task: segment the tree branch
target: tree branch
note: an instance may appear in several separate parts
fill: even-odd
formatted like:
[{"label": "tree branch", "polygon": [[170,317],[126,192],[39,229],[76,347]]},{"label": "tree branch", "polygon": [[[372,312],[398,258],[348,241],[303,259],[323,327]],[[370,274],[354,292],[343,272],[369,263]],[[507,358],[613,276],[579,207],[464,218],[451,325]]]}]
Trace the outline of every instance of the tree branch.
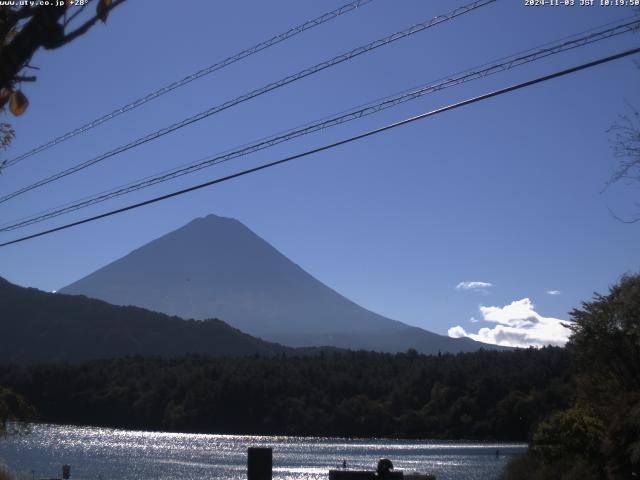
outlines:
[{"label": "tree branch", "polygon": [[66,5],[60,7],[44,6],[36,7],[31,18],[17,34],[7,46],[0,50],[0,88],[10,88],[16,77],[24,66],[28,64],[34,53],[41,47],[45,47],[59,40],[64,34],[62,27],[58,22],[66,10]]},{"label": "tree branch", "polygon": [[635,223],[640,222],[640,217],[638,217],[630,219],[624,219],[615,214],[611,208],[607,206],[607,208],[612,217],[618,221],[619,221],[626,224],[631,224]]},{"label": "tree branch", "polygon": [[[59,43],[51,47],[44,47],[47,48],[57,48],[66,44],[70,42],[80,36],[86,33],[94,24],[100,20],[97,14],[95,16],[88,20],[82,25],[75,30],[64,36]],[[115,0],[108,9],[107,12],[110,12],[114,9],[126,0]]]},{"label": "tree branch", "polygon": [[12,11],[10,14],[12,21],[16,22],[22,19],[27,18],[33,15],[34,11],[33,7],[26,5],[16,11]]},{"label": "tree branch", "polygon": [[609,141],[615,157],[624,159],[618,163],[617,167],[605,185],[602,191],[604,191],[611,185],[625,178],[633,177],[640,174],[640,112],[630,104],[627,104],[632,112],[628,115],[620,115],[617,120],[607,131],[610,136]]},{"label": "tree branch", "polygon": [[[34,7],[26,6],[11,12],[11,18],[6,10],[0,10],[1,17],[0,30],[12,22],[17,23],[19,18],[30,18],[6,46],[0,50],[0,89],[5,88],[11,89],[15,80],[31,81],[29,76],[19,77],[19,73],[29,62],[36,51],[41,48],[48,49],[56,49],[70,42],[87,32],[98,20],[105,19],[106,15],[126,0],[114,0],[107,8],[98,10],[95,15],[70,33],[65,34],[65,27],[71,20],[76,19],[83,7],[66,20],[64,19],[68,9],[68,4],[62,4],[58,6],[40,6]],[[8,30],[2,37],[6,37]]]},{"label": "tree branch", "polygon": [[37,80],[37,77],[35,76],[21,76],[19,75],[15,77],[15,80],[19,82],[33,82]]},{"label": "tree branch", "polygon": [[75,18],[89,5],[90,1],[91,0],[86,0],[88,1],[75,11],[69,18],[65,20],[64,25],[65,27],[72,22],[74,18]]}]

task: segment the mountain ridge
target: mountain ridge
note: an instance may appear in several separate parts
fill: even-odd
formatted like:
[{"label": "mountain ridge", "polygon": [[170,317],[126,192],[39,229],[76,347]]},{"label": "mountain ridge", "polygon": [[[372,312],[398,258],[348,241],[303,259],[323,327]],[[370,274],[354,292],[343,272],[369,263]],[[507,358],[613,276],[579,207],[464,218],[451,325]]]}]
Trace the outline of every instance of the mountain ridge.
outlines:
[{"label": "mountain ridge", "polygon": [[81,296],[44,292],[37,289],[17,286],[0,276],[0,305],[2,309],[0,320],[3,347],[0,351],[0,363],[70,362],[138,355],[168,357],[190,354],[200,354],[214,356],[232,356],[294,354],[295,350],[284,346],[264,341],[246,334],[218,319],[188,320],[132,306],[114,306],[103,301]]},{"label": "mountain ridge", "polygon": [[493,346],[466,339],[454,339],[440,335],[387,318],[358,305],[315,278],[237,220],[212,214],[195,220],[142,246],[60,290],[68,294],[81,294],[119,305],[133,305],[185,318],[201,319],[211,317],[220,318],[242,331],[264,339],[296,347],[329,345],[338,347],[395,352],[414,348],[423,353],[470,351]]}]

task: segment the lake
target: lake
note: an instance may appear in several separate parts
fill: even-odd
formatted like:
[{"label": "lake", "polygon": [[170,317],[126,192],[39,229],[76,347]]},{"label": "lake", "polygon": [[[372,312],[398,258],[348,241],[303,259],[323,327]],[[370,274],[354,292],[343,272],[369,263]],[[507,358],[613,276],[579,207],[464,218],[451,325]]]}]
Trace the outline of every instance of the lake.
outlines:
[{"label": "lake", "polygon": [[[246,450],[248,446],[267,446],[273,448],[273,462],[274,480],[328,479],[328,469],[338,467],[345,459],[349,468],[374,469],[378,459],[382,457],[390,458],[396,469],[413,470],[435,474],[437,480],[485,480],[498,479],[501,471],[512,456],[524,452],[527,445],[514,443],[483,443],[460,441],[432,441],[270,436],[215,435],[147,432],[88,427],[45,425],[32,425],[29,434],[13,436],[0,440],[0,461],[29,478],[61,477],[61,464],[71,464],[71,479],[141,480],[246,479]],[[496,449],[500,449],[500,456],[496,457]]]}]

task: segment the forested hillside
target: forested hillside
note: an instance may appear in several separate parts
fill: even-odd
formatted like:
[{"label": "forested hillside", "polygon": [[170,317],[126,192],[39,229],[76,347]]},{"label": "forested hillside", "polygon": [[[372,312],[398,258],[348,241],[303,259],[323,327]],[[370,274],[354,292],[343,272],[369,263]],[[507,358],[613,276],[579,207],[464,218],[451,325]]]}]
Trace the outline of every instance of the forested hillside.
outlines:
[{"label": "forested hillside", "polygon": [[82,361],[90,359],[120,357],[128,355],[155,355],[168,357],[194,353],[213,355],[250,355],[256,353],[267,355],[290,351],[287,347],[263,341],[242,332],[219,320],[188,321],[136,307],[121,307],[85,297],[48,293],[35,289],[16,286],[0,278],[0,328],[2,332],[2,347],[0,351],[0,362],[25,363],[55,361]]},{"label": "forested hillside", "polygon": [[554,410],[565,407],[573,395],[568,379],[568,356],[562,348],[505,352],[482,351],[473,353],[424,356],[412,351],[405,354],[389,354],[358,352],[331,353],[302,357],[271,357],[219,358],[188,356],[172,359],[134,357],[72,365],[0,366],[0,383],[22,395],[34,405],[42,421],[49,422],[188,432],[412,437],[429,438],[460,438],[526,440],[533,425]]}]

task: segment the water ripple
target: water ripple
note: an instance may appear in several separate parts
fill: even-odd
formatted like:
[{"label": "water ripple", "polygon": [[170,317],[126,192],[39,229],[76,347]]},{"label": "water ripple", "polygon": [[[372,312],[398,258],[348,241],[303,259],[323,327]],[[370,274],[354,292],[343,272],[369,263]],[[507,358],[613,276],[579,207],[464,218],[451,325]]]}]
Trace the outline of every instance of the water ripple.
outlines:
[{"label": "water ripple", "polygon": [[[346,439],[342,438],[190,434],[178,433],[133,431],[102,428],[47,425],[32,425],[29,434],[10,437],[0,443],[0,460],[13,469],[38,478],[59,476],[61,464],[71,464],[73,479],[146,480],[164,480],[235,479],[246,478],[246,449],[250,446],[268,446],[273,448],[273,477],[277,480],[326,480],[328,470],[339,466],[345,459],[350,468],[373,469],[378,458],[390,457],[397,469],[434,473],[438,480],[496,480],[510,457],[524,451],[525,445],[513,443],[477,443],[465,441],[428,441],[376,439]],[[499,448],[500,456],[494,454]]]}]

